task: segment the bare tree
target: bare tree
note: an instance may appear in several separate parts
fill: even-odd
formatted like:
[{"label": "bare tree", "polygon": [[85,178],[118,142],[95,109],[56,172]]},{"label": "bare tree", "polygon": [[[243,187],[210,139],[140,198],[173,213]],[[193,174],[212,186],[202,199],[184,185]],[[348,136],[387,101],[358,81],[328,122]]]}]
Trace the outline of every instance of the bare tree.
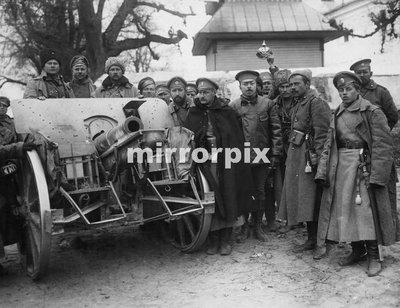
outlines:
[{"label": "bare tree", "polygon": [[400,0],[390,0],[386,1],[374,1],[373,3],[377,5],[381,5],[384,7],[376,13],[370,13],[370,18],[375,27],[373,31],[365,34],[360,34],[354,33],[354,30],[348,28],[343,25],[343,23],[339,23],[333,18],[329,20],[329,24],[336,29],[343,32],[346,35],[355,37],[364,38],[371,37],[377,33],[381,33],[381,52],[385,51],[384,50],[384,45],[388,39],[396,39],[399,37],[398,30],[398,19],[400,15]]},{"label": "bare tree", "polygon": [[63,70],[68,79],[70,75],[68,63],[73,56],[80,53],[84,54],[89,60],[91,68],[91,78],[96,79],[103,74],[105,60],[111,56],[118,56],[121,52],[139,49],[145,46],[153,58],[157,59],[157,55],[150,45],[151,43],[168,44],[177,44],[181,40],[188,37],[181,29],[172,35],[162,36],[153,32],[150,24],[152,11],[162,11],[181,18],[194,14],[190,7],[190,12],[182,12],[172,9],[154,0],[121,0],[114,14],[107,25],[104,24],[106,19],[105,5],[114,5],[117,1],[95,0],[7,0],[1,7],[1,15],[0,20],[4,22],[3,33],[0,33],[1,44],[6,56],[24,61],[29,60],[39,73],[41,69],[39,55],[40,49],[49,48],[57,50],[63,55]]}]

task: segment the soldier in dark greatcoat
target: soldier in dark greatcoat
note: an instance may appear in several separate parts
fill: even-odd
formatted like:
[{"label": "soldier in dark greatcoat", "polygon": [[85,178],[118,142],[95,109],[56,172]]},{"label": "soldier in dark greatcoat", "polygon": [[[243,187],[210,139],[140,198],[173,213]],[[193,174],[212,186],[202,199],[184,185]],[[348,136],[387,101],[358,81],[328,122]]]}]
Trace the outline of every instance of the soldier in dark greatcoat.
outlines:
[{"label": "soldier in dark greatcoat", "polygon": [[[371,103],[381,108],[386,117],[390,129],[393,129],[399,118],[396,106],[389,91],[384,87],[378,84],[373,80],[371,78],[373,73],[370,66],[371,60],[369,59],[364,59],[354,63],[350,68],[354,73],[360,77],[362,84],[360,91],[360,95]],[[400,225],[397,213],[397,195],[396,190],[397,174],[395,164],[393,164],[388,185],[390,200],[392,208],[394,221],[395,219],[397,239],[400,240]]]},{"label": "soldier in dark greatcoat", "polygon": [[392,214],[387,186],[393,161],[393,151],[392,140],[387,122],[381,109],[360,96],[361,81],[356,74],[349,72],[340,72],[335,75],[333,82],[339,92],[342,102],[335,112],[319,163],[315,179],[324,186],[319,218],[318,237],[318,244],[322,245],[326,240],[337,242],[351,242],[352,253],[339,261],[340,266],[351,265],[369,256],[368,276],[377,276],[381,270],[381,266],[377,240],[379,239],[383,245],[392,245],[395,241],[395,226]]},{"label": "soldier in dark greatcoat", "polygon": [[291,133],[289,139],[290,144],[288,150],[285,175],[278,217],[286,220],[289,226],[296,225],[301,222],[307,222],[307,226],[308,240],[303,244],[295,247],[294,251],[299,252],[315,249],[317,242],[317,227],[318,213],[322,189],[318,188],[314,180],[315,173],[319,158],[321,154],[328,130],[331,113],[330,109],[327,103],[314,95],[310,88],[312,74],[310,70],[293,71],[289,79],[292,89],[292,93],[295,99],[291,119]]},{"label": "soldier in dark greatcoat", "polygon": [[223,153],[218,154],[216,163],[207,162],[201,165],[206,177],[215,193],[216,205],[216,210],[213,216],[209,238],[208,254],[216,254],[220,248],[220,255],[230,255],[232,248],[231,243],[232,229],[238,222],[238,217],[251,210],[252,200],[252,180],[249,167],[241,160],[237,163],[232,163],[230,166],[226,166],[225,151],[230,148],[237,148],[243,155],[244,140],[238,117],[234,110],[226,105],[225,101],[215,96],[219,85],[211,80],[204,78],[199,78],[196,82],[198,89],[198,95],[194,100],[194,106],[190,107],[189,112],[183,126],[189,129],[195,133],[195,146],[205,148],[209,151],[214,147],[223,149]]}]

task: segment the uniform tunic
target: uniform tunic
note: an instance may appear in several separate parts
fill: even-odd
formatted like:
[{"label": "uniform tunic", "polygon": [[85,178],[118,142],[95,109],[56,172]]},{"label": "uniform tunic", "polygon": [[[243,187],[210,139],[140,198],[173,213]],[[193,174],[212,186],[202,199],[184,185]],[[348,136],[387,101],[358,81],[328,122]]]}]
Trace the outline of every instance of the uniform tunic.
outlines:
[{"label": "uniform tunic", "polygon": [[[360,149],[368,147],[356,130],[357,120],[355,107],[348,109],[341,105],[337,114],[336,123],[336,133],[338,144],[338,156],[336,181],[327,236],[327,239],[338,242],[346,242],[368,240],[375,240],[376,236],[370,201],[364,179],[359,168],[360,162]],[[356,204],[356,198],[358,189],[361,197],[361,204]],[[354,105],[361,104],[357,100]],[[346,148],[346,146],[355,148]]]}]

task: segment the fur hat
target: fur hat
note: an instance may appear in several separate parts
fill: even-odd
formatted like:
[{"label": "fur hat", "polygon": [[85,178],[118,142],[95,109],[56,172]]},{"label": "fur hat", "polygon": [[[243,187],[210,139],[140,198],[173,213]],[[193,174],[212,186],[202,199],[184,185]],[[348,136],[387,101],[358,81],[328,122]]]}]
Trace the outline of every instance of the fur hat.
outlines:
[{"label": "fur hat", "polygon": [[45,49],[40,52],[40,57],[42,69],[48,61],[52,60],[56,60],[59,64],[61,67],[61,57],[55,50],[51,49]]},{"label": "fur hat", "polygon": [[106,60],[105,65],[105,73],[109,74],[108,73],[109,71],[112,66],[117,66],[121,68],[123,75],[125,72],[126,64],[124,60],[122,58],[114,57],[110,57]]}]

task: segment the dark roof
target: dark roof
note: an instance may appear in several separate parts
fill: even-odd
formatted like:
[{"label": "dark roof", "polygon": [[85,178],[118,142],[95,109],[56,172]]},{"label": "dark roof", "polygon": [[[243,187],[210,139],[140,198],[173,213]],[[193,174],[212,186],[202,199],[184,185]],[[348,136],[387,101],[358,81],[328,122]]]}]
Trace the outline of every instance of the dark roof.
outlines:
[{"label": "dark roof", "polygon": [[253,38],[263,37],[266,39],[276,37],[281,39],[284,32],[285,38],[295,37],[322,38],[326,41],[339,37],[341,34],[326,23],[322,14],[312,8],[300,0],[225,0],[225,2],[202,29],[195,36],[194,40],[193,55],[201,55],[205,54],[210,44],[209,40],[225,38],[238,38],[249,37],[249,33]]}]

